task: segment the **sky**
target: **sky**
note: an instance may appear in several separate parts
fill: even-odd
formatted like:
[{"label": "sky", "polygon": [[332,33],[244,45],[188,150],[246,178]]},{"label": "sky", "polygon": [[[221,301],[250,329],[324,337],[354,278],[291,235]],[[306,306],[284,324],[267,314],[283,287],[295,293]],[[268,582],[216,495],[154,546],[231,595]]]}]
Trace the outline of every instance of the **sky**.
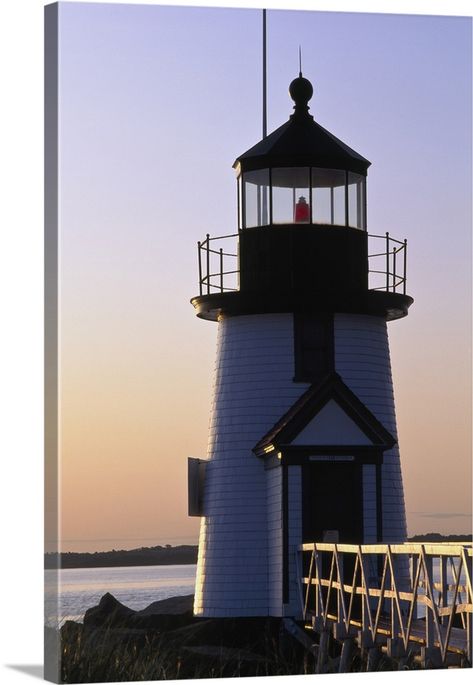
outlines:
[{"label": "sky", "polygon": [[[236,186],[232,161],[261,138],[261,12],[255,10],[60,3],[59,165],[60,171],[60,455],[61,549],[85,551],[167,544],[197,543],[199,519],[187,517],[187,456],[205,458],[217,325],[196,318],[189,299],[197,293],[197,239],[236,231]],[[368,231],[409,239],[408,292],[416,299],[407,318],[388,324],[409,533],[470,531],[471,523],[471,18],[336,13],[268,10],[268,131],[285,122],[293,109],[286,89],[298,71],[298,46],[302,46],[303,71],[315,87],[310,109],[316,120],[372,162],[368,175]]]}]

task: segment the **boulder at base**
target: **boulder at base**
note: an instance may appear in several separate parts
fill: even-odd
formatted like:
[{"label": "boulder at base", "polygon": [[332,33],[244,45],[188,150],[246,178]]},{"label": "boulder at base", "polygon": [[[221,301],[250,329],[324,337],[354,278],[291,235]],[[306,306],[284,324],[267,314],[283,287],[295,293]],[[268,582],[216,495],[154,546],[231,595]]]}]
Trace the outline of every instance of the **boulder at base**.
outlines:
[{"label": "boulder at base", "polygon": [[121,625],[126,623],[136,612],[122,604],[110,593],[106,593],[100,600],[98,605],[87,610],[84,616],[84,626],[89,627],[101,627],[107,625]]},{"label": "boulder at base", "polygon": [[154,602],[144,609],[137,612],[137,616],[144,616],[160,614],[165,614],[172,615],[189,613],[193,611],[194,595],[189,595],[173,597]]},{"label": "boulder at base", "polygon": [[152,630],[171,630],[181,626],[193,622],[192,606],[193,602],[193,595],[174,597],[159,601],[153,603],[141,611],[136,611],[122,604],[111,593],[106,593],[101,599],[98,605],[87,610],[84,617],[83,623],[86,630],[101,628]]}]

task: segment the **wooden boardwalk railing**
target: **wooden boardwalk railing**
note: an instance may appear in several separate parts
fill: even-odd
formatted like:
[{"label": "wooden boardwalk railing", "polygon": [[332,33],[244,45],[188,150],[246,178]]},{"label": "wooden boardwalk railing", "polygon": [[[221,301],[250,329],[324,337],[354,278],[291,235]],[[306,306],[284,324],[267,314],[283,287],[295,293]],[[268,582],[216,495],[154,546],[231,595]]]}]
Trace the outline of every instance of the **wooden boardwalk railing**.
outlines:
[{"label": "wooden boardwalk railing", "polygon": [[401,658],[409,652],[420,652],[423,665],[446,666],[455,653],[465,665],[472,665],[472,544],[468,542],[427,544],[414,543],[361,545],[326,543],[310,543],[301,545],[303,577],[302,581],[305,586],[304,618],[323,639],[332,630],[334,638],[343,642],[356,637],[361,648],[376,650],[385,645],[388,655],[394,658]]}]

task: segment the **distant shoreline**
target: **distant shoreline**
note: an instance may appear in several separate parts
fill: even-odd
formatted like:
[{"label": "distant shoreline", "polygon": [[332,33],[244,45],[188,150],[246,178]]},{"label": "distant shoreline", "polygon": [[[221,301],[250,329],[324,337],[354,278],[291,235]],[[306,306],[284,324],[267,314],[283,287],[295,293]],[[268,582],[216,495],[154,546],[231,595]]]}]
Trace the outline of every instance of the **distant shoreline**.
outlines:
[{"label": "distant shoreline", "polygon": [[[62,569],[77,568],[122,567],[140,566],[197,564],[198,545],[184,545],[172,547],[168,545],[127,550],[115,550],[104,552],[85,553],[87,552],[48,553],[44,555],[45,569],[64,568]],[[408,542],[459,542],[472,541],[472,534],[458,535],[442,535],[438,533],[429,533],[421,535],[416,535],[408,538]]]},{"label": "distant shoreline", "polygon": [[62,569],[75,568],[122,567],[139,566],[196,564],[198,545],[182,545],[177,547],[167,546],[161,546],[142,548],[130,550],[117,550],[89,553],[85,552],[49,553],[44,554],[44,569],[64,568]]},{"label": "distant shoreline", "polygon": [[472,533],[460,535],[456,534],[448,535],[442,535],[438,533],[429,533],[427,534],[417,535],[409,537],[408,540],[410,542],[449,542],[453,543],[458,542],[472,542]]}]

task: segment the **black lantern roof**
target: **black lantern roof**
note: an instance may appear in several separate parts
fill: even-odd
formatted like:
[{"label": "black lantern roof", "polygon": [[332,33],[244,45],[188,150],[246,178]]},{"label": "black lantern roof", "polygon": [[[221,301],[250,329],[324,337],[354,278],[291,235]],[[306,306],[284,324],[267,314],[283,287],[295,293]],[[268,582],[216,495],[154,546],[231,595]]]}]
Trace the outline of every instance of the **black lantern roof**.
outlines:
[{"label": "black lantern roof", "polygon": [[233,166],[240,167],[243,172],[271,167],[287,167],[310,166],[321,168],[340,169],[366,175],[370,162],[314,121],[307,104],[313,93],[312,84],[300,74],[298,78],[294,79],[290,85],[289,92],[295,103],[294,110],[288,121],[237,158]]}]

